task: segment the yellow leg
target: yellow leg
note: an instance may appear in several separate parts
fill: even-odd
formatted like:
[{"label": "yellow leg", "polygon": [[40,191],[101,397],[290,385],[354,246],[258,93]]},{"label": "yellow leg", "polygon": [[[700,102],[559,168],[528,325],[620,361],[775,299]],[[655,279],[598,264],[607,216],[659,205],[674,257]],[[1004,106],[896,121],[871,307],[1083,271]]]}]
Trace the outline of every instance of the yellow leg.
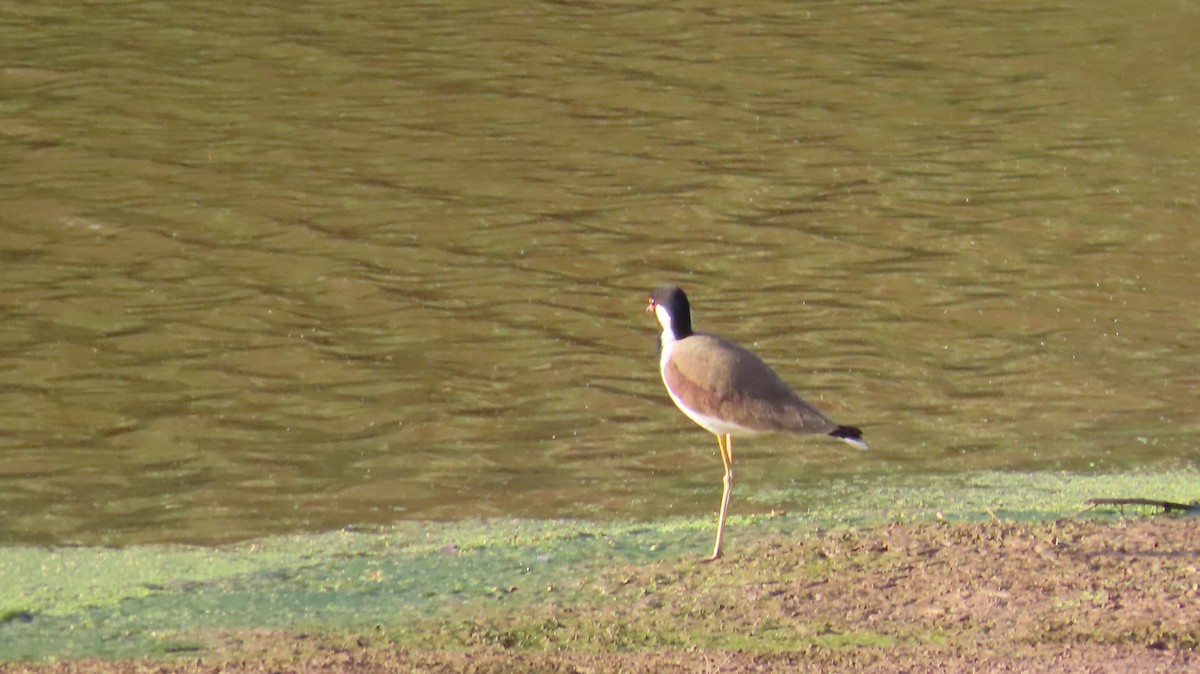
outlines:
[{"label": "yellow leg", "polygon": [[713,555],[706,561],[715,561],[721,557],[725,521],[730,500],[733,477],[732,435],[721,436],[717,434],[717,439],[724,468],[722,501],[719,515],[716,539]]}]

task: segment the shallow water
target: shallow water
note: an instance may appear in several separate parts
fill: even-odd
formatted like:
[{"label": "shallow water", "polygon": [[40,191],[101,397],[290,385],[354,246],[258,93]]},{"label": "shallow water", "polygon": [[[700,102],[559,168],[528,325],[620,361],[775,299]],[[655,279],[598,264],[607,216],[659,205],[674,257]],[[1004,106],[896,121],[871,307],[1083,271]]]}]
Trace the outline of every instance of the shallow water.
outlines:
[{"label": "shallow water", "polygon": [[1176,3],[985,4],[773,3],[592,6],[587,4],[386,6],[357,2],[331,4],[5,5],[0,207],[0,543],[213,542],[357,524],[489,516],[618,518],[711,512],[720,494],[715,442],[672,409],[656,377],[653,320],[642,313],[647,289],[671,279],[690,291],[698,326],[746,342],[833,418],[863,427],[873,449],[864,455],[820,439],[759,438],[738,442],[739,494],[776,489],[780,507],[803,507],[806,485],[853,476],[1006,470],[1165,470],[1199,464],[1196,237],[1200,200],[1200,54],[1192,30],[1198,10]]}]

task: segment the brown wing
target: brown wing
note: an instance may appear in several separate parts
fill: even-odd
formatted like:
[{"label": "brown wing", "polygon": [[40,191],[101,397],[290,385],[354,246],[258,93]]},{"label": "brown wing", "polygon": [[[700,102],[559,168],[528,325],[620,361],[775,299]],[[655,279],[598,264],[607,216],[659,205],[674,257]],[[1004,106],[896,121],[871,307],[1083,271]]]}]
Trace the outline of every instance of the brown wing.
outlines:
[{"label": "brown wing", "polygon": [[675,343],[663,376],[671,390],[688,405],[704,415],[718,418],[753,430],[821,434],[832,432],[838,426],[797,396],[770,367],[754,354],[735,343],[712,335],[694,334]]}]

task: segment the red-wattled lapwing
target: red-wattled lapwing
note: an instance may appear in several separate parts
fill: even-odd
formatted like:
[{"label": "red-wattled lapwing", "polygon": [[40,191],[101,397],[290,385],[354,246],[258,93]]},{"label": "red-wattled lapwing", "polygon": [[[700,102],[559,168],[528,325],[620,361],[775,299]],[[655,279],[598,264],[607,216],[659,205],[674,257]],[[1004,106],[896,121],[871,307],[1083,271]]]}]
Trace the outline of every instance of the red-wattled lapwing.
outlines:
[{"label": "red-wattled lapwing", "polygon": [[860,429],[836,424],[795,394],[779,376],[755,354],[733,342],[714,335],[693,332],[689,302],[681,287],[667,285],[655,289],[649,296],[648,311],[654,311],[662,329],[660,340],[660,372],[666,388],[673,402],[687,417],[716,436],[724,466],[723,491],[714,550],[710,561],[721,557],[724,525],[730,500],[733,477],[732,436],[769,432],[830,435],[862,449],[867,448]]}]

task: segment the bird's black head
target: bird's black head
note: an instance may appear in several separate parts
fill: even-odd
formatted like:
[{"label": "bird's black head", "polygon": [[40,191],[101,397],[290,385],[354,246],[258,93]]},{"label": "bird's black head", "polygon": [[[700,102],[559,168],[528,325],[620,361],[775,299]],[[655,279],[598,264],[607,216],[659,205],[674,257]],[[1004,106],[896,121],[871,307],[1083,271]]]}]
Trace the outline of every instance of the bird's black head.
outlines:
[{"label": "bird's black head", "polygon": [[665,332],[670,331],[670,337],[677,340],[682,339],[693,334],[691,323],[689,300],[683,290],[677,286],[671,285],[665,285],[657,288],[649,294],[647,310],[655,312]]}]

